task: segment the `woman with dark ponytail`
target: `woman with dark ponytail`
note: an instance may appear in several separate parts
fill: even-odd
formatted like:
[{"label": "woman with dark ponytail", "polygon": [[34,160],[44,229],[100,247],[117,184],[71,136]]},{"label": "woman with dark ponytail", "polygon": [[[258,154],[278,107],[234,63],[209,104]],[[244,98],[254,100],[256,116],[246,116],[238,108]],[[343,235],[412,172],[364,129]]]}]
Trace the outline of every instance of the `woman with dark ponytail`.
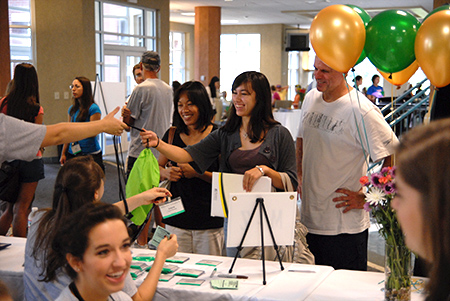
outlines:
[{"label": "woman with dark ponytail", "polygon": [[[62,269],[58,269],[53,275],[44,275],[47,266],[55,262],[56,255],[51,246],[57,232],[68,216],[81,207],[86,204],[100,201],[104,191],[104,173],[98,164],[89,156],[81,156],[68,161],[60,170],[55,181],[52,208],[42,209],[33,217],[25,249],[24,280],[25,300],[55,300],[66,286],[70,283],[71,279]],[[164,188],[156,187],[128,199],[127,203],[130,211],[137,207],[145,204],[158,203],[153,200],[159,197],[171,196],[170,192]],[[123,291],[134,298],[139,296],[139,292],[129,276],[124,285]],[[114,203],[125,215],[123,202]]]}]

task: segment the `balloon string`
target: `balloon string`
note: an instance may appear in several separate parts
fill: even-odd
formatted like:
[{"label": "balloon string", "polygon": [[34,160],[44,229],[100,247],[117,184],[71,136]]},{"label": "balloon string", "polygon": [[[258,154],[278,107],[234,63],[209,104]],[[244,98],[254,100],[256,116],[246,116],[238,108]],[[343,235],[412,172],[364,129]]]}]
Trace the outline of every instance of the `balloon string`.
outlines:
[{"label": "balloon string", "polygon": [[[366,152],[365,148],[364,147],[363,140],[356,116],[355,109],[354,105],[353,104],[352,97],[349,85],[345,78],[345,73],[343,73],[344,81],[345,81],[349,96],[350,101],[352,108],[353,115],[359,138],[359,140],[361,144],[363,153],[367,168],[367,172],[370,172],[369,160],[369,156]],[[364,120],[362,113],[360,100],[358,91],[355,91],[358,103],[358,105],[360,109],[360,114],[363,128],[368,150],[370,150],[368,137]],[[353,77],[354,77],[354,81],[356,84],[356,80],[355,71],[352,67]]]}]

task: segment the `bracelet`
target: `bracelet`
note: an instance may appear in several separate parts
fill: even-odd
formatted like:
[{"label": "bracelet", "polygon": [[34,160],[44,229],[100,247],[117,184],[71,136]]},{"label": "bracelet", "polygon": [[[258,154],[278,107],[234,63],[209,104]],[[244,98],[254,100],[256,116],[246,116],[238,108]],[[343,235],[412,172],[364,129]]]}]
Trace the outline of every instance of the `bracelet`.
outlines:
[{"label": "bracelet", "polygon": [[265,174],[262,168],[263,167],[261,167],[257,165],[255,166],[261,173],[263,177]]},{"label": "bracelet", "polygon": [[158,140],[157,144],[153,147],[156,148],[159,146],[160,140],[158,136],[157,135]]}]

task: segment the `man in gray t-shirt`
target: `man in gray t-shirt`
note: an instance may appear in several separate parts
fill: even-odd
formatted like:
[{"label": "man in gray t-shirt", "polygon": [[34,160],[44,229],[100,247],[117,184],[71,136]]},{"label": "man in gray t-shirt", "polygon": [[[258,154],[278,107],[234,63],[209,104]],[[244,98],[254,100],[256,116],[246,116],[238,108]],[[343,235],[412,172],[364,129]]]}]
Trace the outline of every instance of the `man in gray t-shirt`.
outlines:
[{"label": "man in gray t-shirt", "polygon": [[[173,95],[172,88],[167,84],[158,78],[157,75],[160,69],[160,58],[157,52],[147,51],[142,55],[140,64],[145,80],[140,84],[134,88],[127,105],[123,107],[122,114],[124,122],[139,128],[143,128],[154,131],[161,138],[166,130],[170,127],[173,111]],[[144,147],[141,143],[141,139],[138,130],[132,128],[130,134],[130,143],[128,153],[127,173],[129,174],[137,158]],[[159,153],[152,147],[152,151],[157,159]]]}]

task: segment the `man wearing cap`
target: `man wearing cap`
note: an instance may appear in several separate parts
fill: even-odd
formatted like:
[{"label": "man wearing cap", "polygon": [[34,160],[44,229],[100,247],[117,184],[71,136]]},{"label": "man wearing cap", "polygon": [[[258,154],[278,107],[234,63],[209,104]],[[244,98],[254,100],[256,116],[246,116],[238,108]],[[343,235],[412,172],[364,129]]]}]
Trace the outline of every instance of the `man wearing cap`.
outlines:
[{"label": "man wearing cap", "polygon": [[[139,128],[143,128],[154,131],[161,138],[166,130],[170,127],[173,110],[173,95],[172,88],[167,84],[158,78],[157,75],[160,70],[160,58],[159,54],[153,51],[147,51],[142,55],[140,65],[145,80],[140,84],[134,88],[127,105],[123,107],[122,114],[124,122],[129,125]],[[141,142],[139,130],[132,128],[130,134],[130,141],[128,153],[127,171],[128,175],[140,153],[144,148]],[[153,153],[157,159],[159,152],[152,148]]]},{"label": "man wearing cap", "polygon": [[310,91],[306,96],[302,106],[302,115],[297,140],[297,171],[302,202],[301,220],[308,229],[307,241],[318,265],[329,265],[337,269],[367,270],[368,229],[370,225],[369,214],[362,208],[365,202],[359,179],[366,174],[369,156],[375,163],[384,159],[384,165],[388,166],[398,140],[378,108],[354,88],[348,86],[342,73],[333,70],[316,56],[314,65],[317,88]]}]

